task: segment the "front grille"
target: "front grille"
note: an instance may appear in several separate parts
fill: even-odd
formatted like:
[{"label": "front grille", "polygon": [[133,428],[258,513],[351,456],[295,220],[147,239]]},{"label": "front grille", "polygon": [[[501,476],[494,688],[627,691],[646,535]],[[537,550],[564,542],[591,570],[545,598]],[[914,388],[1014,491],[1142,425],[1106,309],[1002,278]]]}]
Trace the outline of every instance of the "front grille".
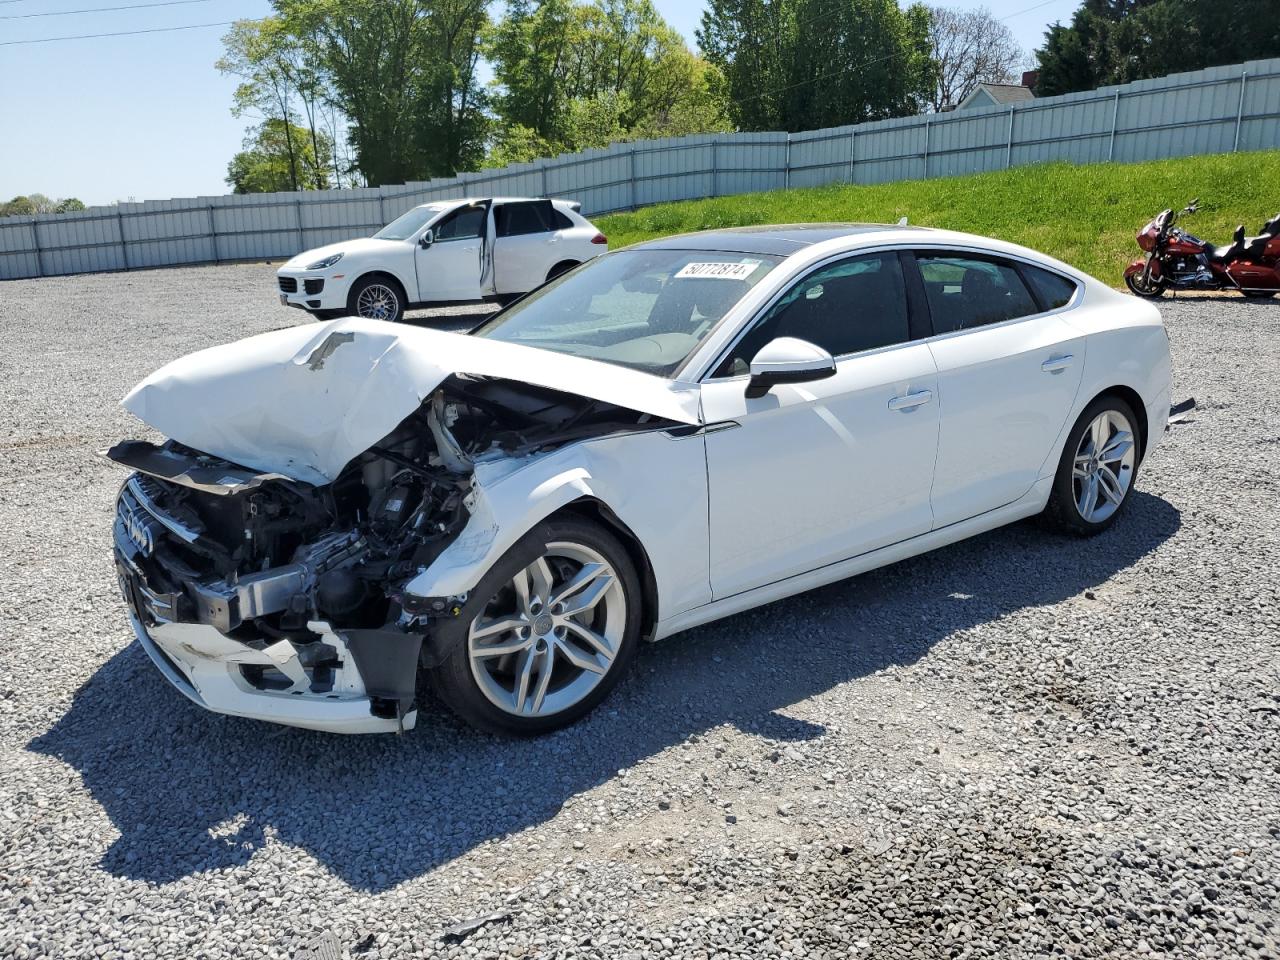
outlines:
[{"label": "front grille", "polygon": [[310,278],[305,280],[304,286],[306,294],[311,295],[319,294],[323,289],[325,282],[323,278]]},{"label": "front grille", "polygon": [[289,293],[296,293],[298,288],[297,283],[297,278],[293,277],[279,276],[279,287],[282,292]]}]

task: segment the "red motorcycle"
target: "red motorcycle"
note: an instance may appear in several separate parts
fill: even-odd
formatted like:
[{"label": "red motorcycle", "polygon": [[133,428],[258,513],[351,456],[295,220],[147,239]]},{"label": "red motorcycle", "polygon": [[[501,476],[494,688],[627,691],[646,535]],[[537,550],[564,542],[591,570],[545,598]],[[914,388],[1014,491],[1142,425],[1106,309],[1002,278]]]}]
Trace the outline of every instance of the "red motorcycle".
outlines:
[{"label": "red motorcycle", "polygon": [[[1237,227],[1231,244],[1218,247],[1199,239],[1176,226],[1179,213],[1166,209],[1144,226],[1137,236],[1138,245],[1147,255],[1129,264],[1123,277],[1129,290],[1140,297],[1159,298],[1169,289],[1212,290],[1235,290],[1247,297],[1266,298],[1280,293],[1280,214],[1265,224],[1259,236],[1246,237],[1243,225]],[[1199,200],[1193,200],[1180,213],[1194,215]]]}]

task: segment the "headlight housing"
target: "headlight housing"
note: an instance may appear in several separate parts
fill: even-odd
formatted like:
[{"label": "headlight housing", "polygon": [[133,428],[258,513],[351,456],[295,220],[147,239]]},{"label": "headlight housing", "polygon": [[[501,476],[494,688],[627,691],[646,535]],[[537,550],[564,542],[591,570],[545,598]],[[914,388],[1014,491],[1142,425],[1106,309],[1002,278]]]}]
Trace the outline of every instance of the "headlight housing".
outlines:
[{"label": "headlight housing", "polygon": [[306,267],[307,270],[319,270],[331,267],[341,260],[344,255],[343,253],[337,253],[311,264]]}]

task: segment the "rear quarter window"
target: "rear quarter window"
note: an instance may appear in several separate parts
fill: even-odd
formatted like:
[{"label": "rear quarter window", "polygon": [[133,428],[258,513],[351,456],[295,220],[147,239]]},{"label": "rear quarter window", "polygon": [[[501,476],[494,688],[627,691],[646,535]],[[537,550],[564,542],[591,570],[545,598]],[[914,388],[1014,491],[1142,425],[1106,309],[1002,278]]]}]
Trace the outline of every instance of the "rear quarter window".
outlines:
[{"label": "rear quarter window", "polygon": [[1023,266],[1023,272],[1025,278],[1046,310],[1053,310],[1067,305],[1074,297],[1078,287],[1076,282],[1065,277],[1037,267]]}]

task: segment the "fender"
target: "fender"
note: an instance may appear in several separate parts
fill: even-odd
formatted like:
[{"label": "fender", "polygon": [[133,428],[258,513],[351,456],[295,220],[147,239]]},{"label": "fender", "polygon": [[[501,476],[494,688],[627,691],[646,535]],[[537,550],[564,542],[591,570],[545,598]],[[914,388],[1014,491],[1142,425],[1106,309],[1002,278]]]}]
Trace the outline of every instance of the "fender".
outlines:
[{"label": "fender", "polygon": [[478,477],[465,503],[472,516],[455,541],[426,569],[406,585],[404,592],[423,597],[462,596],[469,592],[492,565],[529,531],[557,510],[576,500],[594,496],[589,474],[583,467],[572,467],[549,476],[524,498],[512,497],[513,488],[484,486]]},{"label": "fender", "polygon": [[[1124,277],[1132,277],[1141,274],[1146,268],[1148,258],[1142,257],[1131,262],[1126,268],[1124,272]],[[1151,276],[1158,279],[1162,276],[1161,272],[1160,259],[1154,256],[1151,261]]]},{"label": "fender", "polygon": [[[454,542],[404,587],[406,593],[421,597],[461,597],[474,588],[486,571],[530,530],[567,505],[588,497],[605,505],[639,539],[648,556],[658,590],[659,618],[671,616],[710,601],[705,448],[701,435],[675,434],[658,428],[640,433],[624,433],[575,443],[518,462],[504,461],[480,462],[475,468],[471,492],[464,504],[472,515]],[[687,478],[673,494],[672,478]]]},{"label": "fender", "polygon": [[405,292],[407,306],[417,301],[418,288],[416,278],[411,281],[406,279],[402,271],[396,266],[391,266],[384,262],[375,263],[351,272],[356,274],[349,286],[349,290],[366,277],[375,274],[382,274],[390,276],[396,280]]},{"label": "fender", "polygon": [[[1082,380],[1064,430],[1054,445],[1058,455],[1046,460],[1041,471],[1041,477],[1051,476],[1056,467],[1067,432],[1094,398],[1119,386],[1131,391],[1140,399],[1147,422],[1147,434],[1143,460],[1150,454],[1162,438],[1168,414],[1172,372],[1168,337],[1158,309],[1150,304],[1116,293],[1115,297],[1124,302],[1123,325],[1115,325],[1115,314],[1109,313],[1100,317],[1084,312],[1071,311],[1068,315],[1073,325],[1086,334],[1088,343]],[[1111,362],[1100,365],[1089,361],[1095,356],[1108,358]]]}]

